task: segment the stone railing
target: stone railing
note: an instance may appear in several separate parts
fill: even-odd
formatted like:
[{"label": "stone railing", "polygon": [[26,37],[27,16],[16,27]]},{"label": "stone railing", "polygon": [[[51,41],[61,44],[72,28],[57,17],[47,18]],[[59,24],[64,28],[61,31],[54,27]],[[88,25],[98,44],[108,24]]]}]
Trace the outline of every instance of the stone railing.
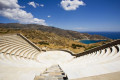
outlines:
[{"label": "stone railing", "polygon": [[41,51],[41,49],[32,42],[25,37],[21,34],[16,34],[19,36],[29,43],[29,44],[39,51]]},{"label": "stone railing", "polygon": [[103,49],[114,46],[118,44],[120,44],[120,39],[116,40],[115,40],[106,44],[104,44],[101,46],[96,47],[86,51],[85,52],[79,53],[73,56],[79,57],[85,55],[90,54],[94,52],[96,52]]},{"label": "stone railing", "polygon": [[106,44],[104,44],[102,45],[91,49],[83,52],[81,53],[76,53],[76,54],[71,51],[67,50],[58,49],[54,50],[47,50],[50,51],[57,51],[55,50],[60,51],[64,51],[69,53],[73,56],[79,57],[82,56],[93,53],[94,52],[96,52],[103,49],[114,46],[118,44],[120,44],[120,39],[116,40],[115,40]]}]

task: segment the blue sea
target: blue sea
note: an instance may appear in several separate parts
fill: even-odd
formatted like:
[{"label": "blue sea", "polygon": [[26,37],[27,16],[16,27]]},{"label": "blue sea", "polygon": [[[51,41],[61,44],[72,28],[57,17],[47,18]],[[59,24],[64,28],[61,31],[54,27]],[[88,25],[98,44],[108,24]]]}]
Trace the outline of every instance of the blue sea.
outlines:
[{"label": "blue sea", "polygon": [[[120,32],[80,32],[83,33],[87,33],[91,35],[99,35],[107,37],[111,39],[120,39]],[[87,44],[99,42],[104,40],[81,40],[80,42]]]},{"label": "blue sea", "polygon": [[80,40],[80,42],[87,44],[95,43],[103,41],[107,41],[105,40]]}]

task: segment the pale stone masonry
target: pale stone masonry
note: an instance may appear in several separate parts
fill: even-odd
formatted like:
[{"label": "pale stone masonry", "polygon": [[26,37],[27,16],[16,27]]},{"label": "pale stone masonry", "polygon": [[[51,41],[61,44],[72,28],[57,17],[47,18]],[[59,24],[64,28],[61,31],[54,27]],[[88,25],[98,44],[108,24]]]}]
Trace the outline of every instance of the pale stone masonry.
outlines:
[{"label": "pale stone masonry", "polygon": [[46,69],[44,73],[43,73],[38,76],[36,76],[34,80],[68,80],[67,76],[62,70],[59,65],[55,65],[53,66],[49,67],[51,68]]},{"label": "pale stone masonry", "polygon": [[120,40],[117,40],[107,44],[101,46],[76,55],[69,51],[65,50],[53,50],[44,52],[34,44],[22,35],[23,37],[20,36],[15,34],[11,35],[1,35],[0,38],[0,80],[120,80]]}]

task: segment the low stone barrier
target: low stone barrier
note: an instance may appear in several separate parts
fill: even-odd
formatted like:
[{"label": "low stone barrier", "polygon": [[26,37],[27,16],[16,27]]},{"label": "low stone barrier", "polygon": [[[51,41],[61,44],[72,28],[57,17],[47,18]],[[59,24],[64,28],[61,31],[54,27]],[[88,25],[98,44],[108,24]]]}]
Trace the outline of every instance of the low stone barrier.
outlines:
[{"label": "low stone barrier", "polygon": [[85,51],[81,53],[78,53],[76,54],[71,51],[67,50],[58,49],[54,50],[47,50],[50,51],[57,51],[55,50],[60,51],[64,51],[69,53],[73,56],[79,57],[82,56],[93,53],[94,52],[96,52],[103,49],[114,46],[118,44],[120,44],[120,39],[116,40],[115,40],[106,44],[93,48],[89,50]]},{"label": "low stone barrier", "polygon": [[103,49],[114,46],[120,44],[120,39],[116,40],[113,41],[108,43],[101,46],[96,47],[86,51],[81,53],[76,54],[75,56],[78,57],[89,54],[95,52],[96,52]]},{"label": "low stone barrier", "polygon": [[38,47],[32,42],[25,37],[21,34],[16,34],[19,36],[29,43],[29,44],[35,48],[39,51],[40,51],[42,50]]}]

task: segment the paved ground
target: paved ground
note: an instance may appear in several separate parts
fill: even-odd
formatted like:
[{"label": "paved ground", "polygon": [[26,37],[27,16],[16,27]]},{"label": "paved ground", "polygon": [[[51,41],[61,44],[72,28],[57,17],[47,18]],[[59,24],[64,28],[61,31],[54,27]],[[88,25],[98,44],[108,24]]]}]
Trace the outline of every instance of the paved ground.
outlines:
[{"label": "paved ground", "polygon": [[113,73],[106,74],[95,76],[89,77],[77,79],[70,79],[73,80],[120,80],[120,72],[115,72]]}]

